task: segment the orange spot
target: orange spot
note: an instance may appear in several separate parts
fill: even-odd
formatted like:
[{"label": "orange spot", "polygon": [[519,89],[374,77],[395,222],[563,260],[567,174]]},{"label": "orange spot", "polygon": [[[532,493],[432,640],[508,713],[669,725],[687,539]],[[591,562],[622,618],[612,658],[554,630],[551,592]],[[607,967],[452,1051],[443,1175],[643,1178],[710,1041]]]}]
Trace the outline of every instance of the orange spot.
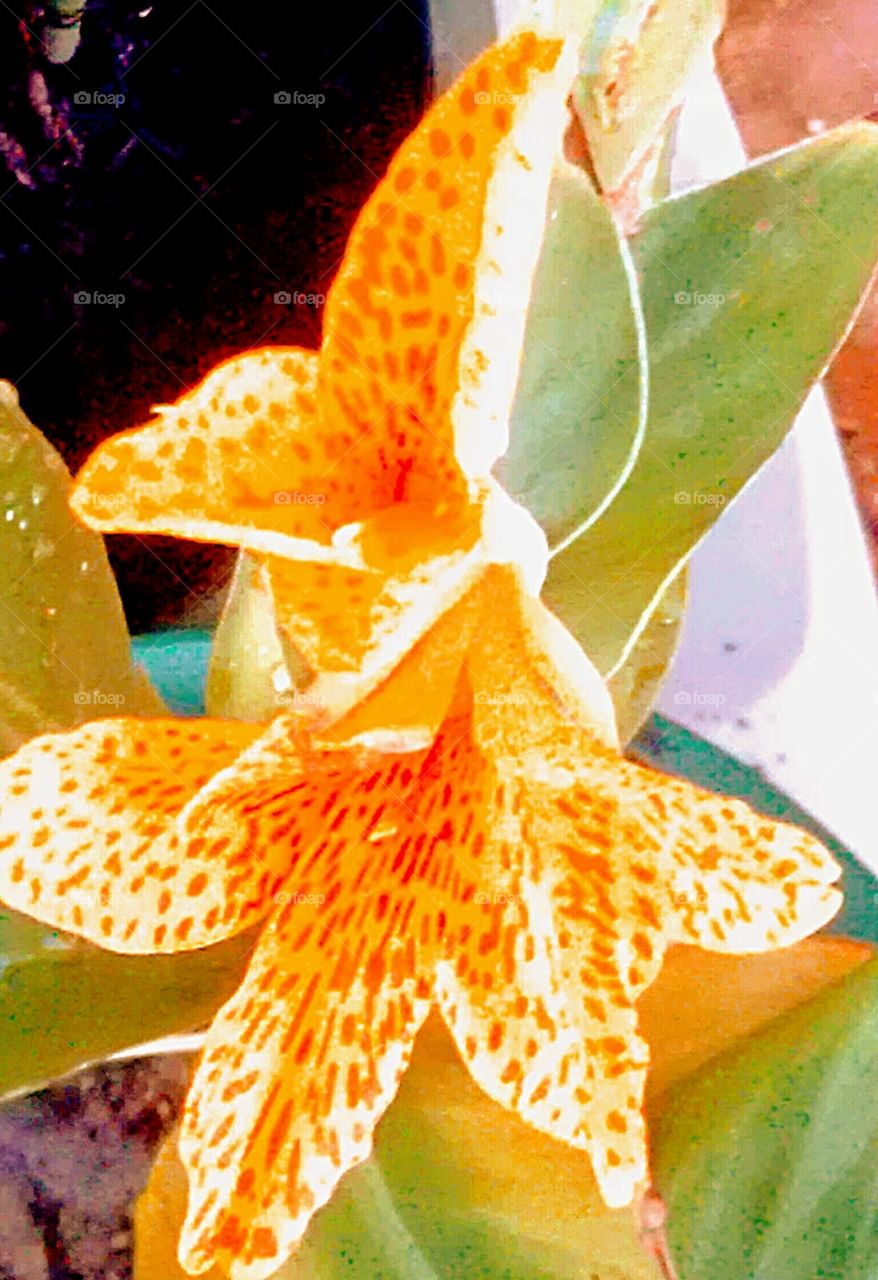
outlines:
[{"label": "orange spot", "polygon": [[206,874],[202,872],[193,877],[188,884],[186,892],[188,896],[199,896],[207,886],[208,882],[208,878]]},{"label": "orange spot", "polygon": [[267,1259],[277,1256],[278,1246],[276,1236],[270,1228],[258,1227],[253,1232],[251,1237],[250,1248],[253,1258],[262,1258]]},{"label": "orange spot", "polygon": [[432,154],[438,158],[445,156],[451,149],[451,140],[446,132],[441,129],[432,129],[427,140]]},{"label": "orange spot", "polygon": [[416,180],[416,174],[414,169],[409,166],[406,166],[399,170],[395,176],[394,181],[394,189],[401,194],[406,194],[413,186]]}]

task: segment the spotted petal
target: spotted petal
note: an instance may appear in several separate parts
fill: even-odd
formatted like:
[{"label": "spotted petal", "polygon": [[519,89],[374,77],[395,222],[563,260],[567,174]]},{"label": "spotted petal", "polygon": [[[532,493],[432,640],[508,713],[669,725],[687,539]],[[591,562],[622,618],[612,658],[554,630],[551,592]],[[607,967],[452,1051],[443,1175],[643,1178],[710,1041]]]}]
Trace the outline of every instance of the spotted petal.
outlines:
[{"label": "spotted petal", "polygon": [[629,886],[638,886],[630,915],[641,920],[645,934],[660,924],[671,939],[727,954],[756,953],[795,943],[825,925],[838,911],[843,898],[834,884],[842,869],[817,839],[801,829],[760,816],[739,800],[708,793],[687,782],[627,762],[617,767],[617,776],[625,789],[625,813],[628,820]]},{"label": "spotted petal", "polygon": [[294,348],[276,347],[254,351],[223,362],[174,405],[157,407],[154,421],[111,437],[94,451],[77,478],[71,500],[74,511],[90,526],[109,532],[124,531],[161,534],[275,551],[284,554],[327,558],[333,529],[353,518],[354,490],[333,465],[343,450],[338,431],[320,429],[317,402],[317,353]]},{"label": "spotted petal", "polygon": [[108,949],[131,953],[173,952],[208,945],[245,928],[273,905],[268,891],[274,887],[270,866],[250,847],[246,795],[232,788],[228,805],[211,801],[211,778],[230,767],[262,730],[257,726],[221,721],[113,720],[92,722],[72,732],[36,738],[0,766],[0,900],[55,927],[74,932]]},{"label": "spotted petal", "polygon": [[485,475],[504,449],[531,282],[540,247],[551,169],[567,119],[566,99],[575,70],[574,51],[559,39],[526,30],[487,50],[433,106],[404,144],[353,228],[346,254],[327,301],[319,381],[323,413],[346,422],[352,438],[343,464],[356,470],[362,492],[376,509],[404,499],[443,509],[465,493],[464,475]]},{"label": "spotted petal", "polygon": [[246,780],[250,812],[261,825],[259,839],[282,843],[289,853],[289,874],[277,898],[280,907],[262,939],[246,982],[215,1022],[189,1098],[181,1148],[190,1173],[191,1199],[180,1251],[185,1267],[198,1272],[217,1259],[238,1280],[258,1280],[272,1273],[300,1238],[313,1212],[326,1200],[345,1171],[368,1154],[374,1125],[393,1095],[417,1029],[429,1009],[436,958],[448,949],[456,910],[473,896],[472,866],[480,829],[473,816],[483,802],[484,759],[473,749],[463,724],[448,722],[431,750],[405,756],[320,749],[309,759],[305,773],[291,768],[281,720],[242,761],[238,783]]},{"label": "spotted petal", "polygon": [[[668,942],[684,940],[715,950],[757,951],[794,941],[819,927],[836,911],[840,897],[830,884],[839,870],[813,837],[757,816],[739,802],[731,802],[623,761],[612,743],[599,733],[587,698],[577,703],[565,689],[565,672],[547,648],[534,658],[534,623],[540,607],[517,597],[499,576],[480,643],[471,646],[466,663],[474,691],[473,736],[491,758],[497,780],[483,870],[501,899],[507,973],[488,980],[477,961],[461,968],[442,990],[447,1017],[483,1088],[562,1140],[586,1146],[608,1204],[626,1204],[648,1167],[641,1109],[647,1058],[637,1032],[633,1002],[658,973]],[[556,1069],[539,1078],[529,1065],[540,1061],[547,1039],[556,1046]],[[503,991],[509,982],[524,995],[518,1006]],[[550,1113],[533,1105],[552,1099]]]},{"label": "spotted petal", "polygon": [[[403,931],[412,903],[395,897],[380,925],[379,897],[361,911],[348,899],[339,900],[339,880],[299,889],[263,933],[243,986],[215,1019],[188,1100],[180,1148],[190,1176],[189,1212],[180,1243],[181,1262],[196,1273],[216,1259],[237,1280],[259,1280],[272,1274],[298,1241],[314,1211],[328,1199],[344,1172],[369,1154],[375,1123],[393,1096],[409,1058],[414,1035],[429,1010],[428,987],[415,968],[412,933]],[[371,917],[375,930],[367,945],[358,931]],[[339,871],[348,889],[355,874]]]},{"label": "spotted petal", "polygon": [[479,513],[467,508],[467,519],[438,533],[420,510],[402,504],[366,521],[361,532],[361,552],[369,558],[362,568],[290,561],[277,556],[262,556],[262,570],[272,595],[277,622],[319,678],[307,696],[324,718],[337,718],[376,687],[421,639],[475,584],[483,567]]},{"label": "spotted petal", "polygon": [[[317,354],[293,348],[268,348],[225,361],[174,406],[160,407],[156,421],[101,444],[82,472],[72,498],[76,512],[96,529],[170,534],[326,561],[332,532],[402,500],[415,501],[442,516],[467,496],[463,472],[485,476],[504,448],[517,368],[531,279],[538,255],[551,169],[567,119],[566,95],[574,74],[573,51],[557,38],[521,32],[487,51],[437,103],[403,145],[355,225],[343,263],[328,296],[319,370]],[[502,351],[504,358],[490,362],[487,351]]]},{"label": "spotted petal", "polygon": [[560,1140],[588,1152],[606,1202],[614,1206],[628,1203],[647,1170],[646,1143],[642,1106],[648,1055],[617,965],[622,931],[607,851],[584,842],[576,849],[559,839],[559,817],[564,818],[566,792],[508,776],[497,787],[495,802],[485,819],[484,884],[494,886],[469,906],[469,930],[455,947],[456,963],[441,966],[436,985],[442,1011],[473,1077],[492,1098],[518,1112],[529,1123]]}]

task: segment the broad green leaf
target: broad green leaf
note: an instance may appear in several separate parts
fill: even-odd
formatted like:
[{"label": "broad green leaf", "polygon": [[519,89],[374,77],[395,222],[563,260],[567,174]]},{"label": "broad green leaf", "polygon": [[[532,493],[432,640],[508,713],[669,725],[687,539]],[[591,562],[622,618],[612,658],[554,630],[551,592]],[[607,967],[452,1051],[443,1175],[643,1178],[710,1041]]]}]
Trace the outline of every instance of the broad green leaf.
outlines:
[{"label": "broad green leaf", "polygon": [[878,1271],[878,960],[872,961],[733,1051],[711,1063],[675,1088],[653,1133],[657,1182],[670,1205],[670,1244],[684,1280],[873,1280]]},{"label": "broad green leaf", "polygon": [[878,127],[858,122],[773,156],[721,183],[661,202],[645,215],[642,231],[631,244],[639,269],[649,352],[650,403],[645,440],[626,486],[600,519],[551,562],[544,594],[604,674],[612,674],[626,655],[664,585],[729,502],[781,442],[804,399],[846,331],[878,256]]},{"label": "broad green leaf", "polygon": [[175,956],[131,957],[104,951],[2,908],[0,916],[0,1096],[30,1091],[87,1063],[162,1036],[190,1031],[206,1024],[241,979],[253,941],[249,934],[211,948]]},{"label": "broad green leaf", "polygon": [[[306,664],[283,646],[277,632],[271,594],[259,581],[257,564],[243,551],[238,558],[232,583],[214,639],[211,651],[206,691],[206,706],[208,715],[252,722],[268,721],[288,703],[292,692],[305,677]],[[291,672],[288,658],[292,658],[294,666]]]},{"label": "broad green leaf", "polygon": [[66,505],[70,479],[61,458],[21,412],[13,387],[0,383],[0,753],[8,753],[38,733],[65,728],[90,719],[121,714],[160,714],[162,705],[141,671],[132,663],[126,624],[101,537],[77,522]]},{"label": "broad green leaf", "polygon": [[609,192],[618,190],[654,144],[674,107],[679,103],[691,73],[704,62],[722,27],[724,5],[717,0],[606,0],[583,48],[581,73],[573,97],[588,140],[591,158],[602,189]]},{"label": "broad green leaf", "polygon": [[509,449],[499,468],[504,487],[541,523],[552,548],[575,536],[619,486],[635,461],[645,428],[647,391],[643,325],[630,253],[607,208],[583,172],[559,160],[550,190],[544,241],[532,289],[517,389],[511,418]]},{"label": "broad green leaf", "polygon": [[[373,1157],[346,1177],[328,1206],[316,1216],[298,1256],[277,1271],[278,1280],[471,1280],[558,1280],[594,1276],[615,1280],[657,1280],[657,1272],[638,1244],[631,1210],[609,1211],[603,1205],[584,1156],[532,1130],[484,1096],[472,1080],[436,1018],[426,1025],[398,1096],[379,1125]],[[865,961],[870,949],[832,939],[811,939],[776,956],[722,957],[683,947],[672,949],[662,973],[641,1004],[641,1026],[650,1044],[655,1076],[666,1086],[735,1040]],[[186,1178],[172,1141],[165,1146],[135,1214],[135,1280],[184,1280],[176,1258],[176,1243],[185,1210]],[[654,1116],[662,1102],[657,1097],[649,1106]]]},{"label": "broad green leaf", "polygon": [[687,597],[687,572],[685,566],[667,586],[642,632],[625,660],[608,683],[615,709],[620,741],[624,744],[630,743],[646,720],[657,698],[675,652],[680,635]]}]

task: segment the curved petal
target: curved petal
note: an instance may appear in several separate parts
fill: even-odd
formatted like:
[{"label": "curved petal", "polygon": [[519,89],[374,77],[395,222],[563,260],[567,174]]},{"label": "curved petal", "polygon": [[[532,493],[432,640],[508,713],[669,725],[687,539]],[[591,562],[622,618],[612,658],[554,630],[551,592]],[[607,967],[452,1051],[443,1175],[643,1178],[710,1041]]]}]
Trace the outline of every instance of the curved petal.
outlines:
[{"label": "curved petal", "polygon": [[492,1098],[517,1111],[524,1120],[564,1142],[587,1151],[606,1202],[613,1206],[628,1204],[647,1171],[647,1149],[642,1107],[648,1056],[617,962],[625,930],[614,891],[611,859],[606,847],[615,822],[615,808],[596,814],[592,832],[580,831],[576,848],[568,842],[571,808],[580,798],[548,759],[546,779],[525,778],[512,764],[501,762],[492,804],[486,816],[482,884],[494,886],[471,905],[468,933],[455,944],[456,965],[440,966],[436,988],[443,1014],[476,1081]]},{"label": "curved petal", "polygon": [[359,867],[337,862],[331,876],[300,884],[263,934],[243,985],[214,1021],[187,1102],[180,1144],[190,1181],[189,1208],[179,1247],[185,1269],[198,1273],[217,1260],[235,1280],[259,1280],[272,1274],[298,1242],[314,1212],[326,1201],[345,1172],[369,1154],[374,1127],[396,1091],[417,1031],[430,1009],[430,986],[418,965],[415,944],[419,922],[411,899],[395,894],[393,882],[372,883],[369,903],[352,892]]},{"label": "curved petal", "polygon": [[354,504],[353,491],[343,484],[334,463],[344,449],[339,432],[321,427],[317,411],[317,352],[279,347],[246,353],[223,362],[173,406],[158,406],[155,421],[111,437],[97,448],[78,475],[71,498],[73,509],[88,525],[103,530],[169,534],[192,539],[273,550],[283,554],[326,556],[333,530],[350,519]]},{"label": "curved petal", "polygon": [[319,381],[322,412],[347,424],[351,445],[339,464],[355,475],[372,508],[408,499],[434,509],[465,497],[465,476],[485,475],[504,449],[531,282],[540,247],[551,168],[567,118],[566,98],[575,72],[574,50],[556,38],[527,30],[487,50],[435,104],[401,147],[354,227],[345,257],[327,300]]},{"label": "curved petal", "polygon": [[565,732],[584,731],[595,743],[614,750],[618,744],[614,710],[607,687],[578,644],[551,612],[537,599],[522,593],[514,571],[504,566],[491,566],[487,573],[481,643],[472,645],[467,664],[474,695],[473,731],[478,742],[490,753],[499,752],[538,760],[547,746],[553,749],[559,725],[567,725]]},{"label": "curved petal", "polygon": [[[442,615],[408,650],[400,662],[352,709],[318,731],[320,739],[328,745],[357,745],[385,750],[416,751],[425,749],[433,743],[444,721],[469,705],[468,693],[461,678],[467,651],[483,609],[484,580],[480,577],[466,594]],[[320,698],[325,682],[317,680],[306,695]]]},{"label": "curved petal", "polygon": [[407,755],[319,750],[309,759],[305,784],[300,792],[271,760],[270,737],[279,767],[287,755],[280,723],[242,764],[249,777],[250,808],[278,829],[263,835],[277,842],[283,830],[293,854],[278,913],[265,933],[244,986],[216,1019],[188,1101],[181,1148],[190,1173],[191,1197],[180,1253],[186,1268],[200,1272],[216,1258],[236,1280],[258,1280],[272,1273],[301,1237],[313,1212],[326,1200],[345,1171],[368,1154],[374,1126],[395,1091],[416,1031],[429,1009],[436,958],[450,943],[457,911],[475,892],[471,876],[480,827],[473,817],[483,803],[484,760],[473,749],[463,722],[450,721],[429,751]]},{"label": "curved petal", "polygon": [[263,567],[273,598],[277,623],[318,677],[305,695],[315,714],[328,721],[344,714],[383,681],[476,583],[484,567],[478,545],[463,550],[433,555],[393,573],[289,561],[276,557],[264,557]]},{"label": "curved petal", "polygon": [[843,897],[833,885],[842,870],[819,840],[801,829],[763,817],[738,800],[708,793],[686,782],[631,763],[620,764],[621,773],[629,784],[623,803],[629,824],[630,883],[640,880],[640,899],[653,903],[653,915],[661,912],[669,940],[690,943],[709,950],[733,954],[755,953],[793,944],[822,927],[837,913]]},{"label": "curved petal", "polygon": [[89,723],[72,732],[38,737],[0,764],[0,900],[55,927],[68,930],[112,950],[135,953],[183,950],[213,943],[247,926],[263,909],[249,877],[235,879],[233,860],[234,817],[203,809],[189,820],[193,800],[217,772],[228,768],[261,731],[261,727],[225,721],[136,720],[119,718]]}]

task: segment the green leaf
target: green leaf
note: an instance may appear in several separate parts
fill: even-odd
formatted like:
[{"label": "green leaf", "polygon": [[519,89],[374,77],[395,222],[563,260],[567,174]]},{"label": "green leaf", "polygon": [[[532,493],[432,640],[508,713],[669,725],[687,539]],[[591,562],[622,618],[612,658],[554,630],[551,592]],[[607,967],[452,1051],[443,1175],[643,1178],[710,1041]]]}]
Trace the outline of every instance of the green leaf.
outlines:
[{"label": "green leaf", "polygon": [[271,594],[258,577],[258,565],[243,551],[238,558],[232,583],[214,639],[211,651],[206,690],[206,708],[209,715],[257,723],[269,720],[289,702],[290,693],[306,676],[306,664],[283,646],[277,631]]},{"label": "green leaf", "polygon": [[8,753],[38,733],[63,728],[94,718],[122,714],[161,714],[162,705],[141,671],[133,665],[123,612],[101,537],[78,523],[66,505],[70,478],[59,455],[22,414],[13,388],[7,383],[0,384],[0,753]]},{"label": "green leaf", "polygon": [[657,140],[669,116],[681,98],[691,73],[705,60],[721,30],[724,6],[716,0],[606,0],[582,50],[583,67],[573,97],[589,143],[590,155],[602,189],[611,192],[619,188]]},{"label": "green leaf", "polygon": [[575,536],[623,481],[636,458],[646,424],[645,338],[631,256],[608,210],[586,176],[568,163],[559,161],[550,190],[544,241],[532,288],[518,385],[511,418],[509,449],[498,470],[506,489],[539,520],[553,548]]},{"label": "green leaf", "polygon": [[650,404],[645,440],[626,486],[599,521],[552,560],[544,594],[604,674],[611,674],[626,656],[664,586],[724,508],[781,442],[805,397],[845,333],[878,256],[878,128],[858,122],[767,159],[721,183],[661,202],[645,215],[643,229],[632,245],[642,281],[641,293],[649,343]]},{"label": "green leaf", "polygon": [[715,1060],[673,1090],[653,1132],[656,1180],[670,1207],[670,1245],[684,1280],[875,1280],[878,1264],[878,959],[853,972],[844,981],[781,1019],[734,1051]]},{"label": "green leaf", "polygon": [[30,1091],[85,1064],[162,1036],[190,1031],[208,1023],[219,1006],[232,994],[241,979],[254,940],[247,934],[211,948],[174,956],[132,957],[107,952],[4,909],[0,917],[0,1096]]},{"label": "green leaf", "polygon": [[668,585],[645,627],[626,659],[608,683],[615,709],[621,744],[629,744],[646,720],[657,698],[678,644],[687,598],[688,574],[685,567]]}]

